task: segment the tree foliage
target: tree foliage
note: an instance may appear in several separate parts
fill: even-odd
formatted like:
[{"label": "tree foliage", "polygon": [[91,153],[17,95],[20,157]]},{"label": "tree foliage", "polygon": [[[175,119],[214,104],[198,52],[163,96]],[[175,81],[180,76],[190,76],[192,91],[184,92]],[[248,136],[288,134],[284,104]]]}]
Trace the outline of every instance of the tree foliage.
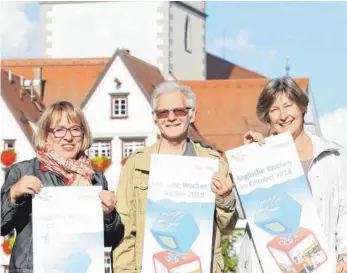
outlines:
[{"label": "tree foliage", "polygon": [[232,234],[227,236],[223,236],[221,244],[222,248],[222,253],[224,261],[225,266],[224,267],[224,272],[227,273],[233,273],[237,271],[238,255],[235,250],[235,243],[242,237],[243,233],[242,231],[237,230],[232,232]]}]

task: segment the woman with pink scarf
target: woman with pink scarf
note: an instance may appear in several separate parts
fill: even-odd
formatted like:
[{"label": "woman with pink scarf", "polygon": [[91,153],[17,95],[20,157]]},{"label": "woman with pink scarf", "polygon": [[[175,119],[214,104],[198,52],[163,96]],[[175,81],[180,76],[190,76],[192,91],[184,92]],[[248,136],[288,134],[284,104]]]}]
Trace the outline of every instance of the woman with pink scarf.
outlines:
[{"label": "woman with pink scarf", "polygon": [[10,272],[17,273],[33,273],[32,232],[32,195],[39,193],[42,187],[63,186],[102,186],[102,190],[99,195],[103,209],[104,215],[105,246],[116,247],[123,237],[124,229],[119,215],[115,209],[117,201],[115,194],[109,191],[106,179],[103,173],[92,169],[90,160],[84,151],[91,147],[93,140],[87,121],[82,111],[77,107],[68,102],[60,101],[48,107],[44,112],[38,124],[38,131],[35,137],[35,146],[38,156],[30,160],[14,164],[6,174],[5,181],[1,189],[1,236],[6,235],[16,228],[17,236],[13,249],[10,262]]}]

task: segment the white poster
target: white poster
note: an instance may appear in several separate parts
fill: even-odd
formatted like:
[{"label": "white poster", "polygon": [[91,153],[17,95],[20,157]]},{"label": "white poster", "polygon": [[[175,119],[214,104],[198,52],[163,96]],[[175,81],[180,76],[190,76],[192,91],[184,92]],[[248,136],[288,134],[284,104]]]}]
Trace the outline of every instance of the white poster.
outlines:
[{"label": "white poster", "polygon": [[151,273],[201,273],[209,273],[211,266],[212,242],[215,206],[215,196],[211,189],[211,183],[213,174],[218,171],[218,160],[209,158],[165,155],[152,155],[150,175],[148,185],[147,207],[146,211],[145,230],[142,272]]},{"label": "white poster", "polygon": [[256,143],[249,144],[226,152],[239,197],[251,231],[258,257],[264,272],[279,273],[326,273],[335,272],[333,260],[329,253],[325,237],[315,204],[291,135],[287,133],[266,138],[266,144],[261,146]]},{"label": "white poster", "polygon": [[89,273],[104,272],[104,238],[103,215],[101,201],[98,195],[102,188],[100,186],[72,187],[44,187],[39,194],[34,196],[32,203],[33,235],[33,243],[34,273]]}]

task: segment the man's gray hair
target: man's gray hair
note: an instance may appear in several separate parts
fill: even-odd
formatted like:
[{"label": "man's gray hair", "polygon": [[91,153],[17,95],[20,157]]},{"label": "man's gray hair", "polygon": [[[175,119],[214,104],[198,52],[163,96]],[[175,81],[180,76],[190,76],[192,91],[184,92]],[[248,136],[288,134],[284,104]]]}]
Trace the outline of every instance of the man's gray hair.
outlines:
[{"label": "man's gray hair", "polygon": [[153,111],[156,110],[157,102],[158,97],[164,94],[174,92],[182,92],[185,96],[187,99],[187,107],[194,108],[196,107],[196,96],[195,94],[190,87],[184,85],[177,82],[169,81],[160,84],[156,87],[152,95],[151,100],[151,106]]}]

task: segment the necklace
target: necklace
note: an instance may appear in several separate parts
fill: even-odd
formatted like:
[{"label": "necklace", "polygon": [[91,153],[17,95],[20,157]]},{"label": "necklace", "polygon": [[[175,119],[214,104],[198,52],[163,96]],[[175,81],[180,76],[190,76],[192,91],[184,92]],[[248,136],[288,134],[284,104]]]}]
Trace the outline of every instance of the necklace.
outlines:
[{"label": "necklace", "polygon": [[307,139],[303,147],[299,150],[297,150],[298,152],[299,155],[306,147],[308,143],[308,139]]}]

